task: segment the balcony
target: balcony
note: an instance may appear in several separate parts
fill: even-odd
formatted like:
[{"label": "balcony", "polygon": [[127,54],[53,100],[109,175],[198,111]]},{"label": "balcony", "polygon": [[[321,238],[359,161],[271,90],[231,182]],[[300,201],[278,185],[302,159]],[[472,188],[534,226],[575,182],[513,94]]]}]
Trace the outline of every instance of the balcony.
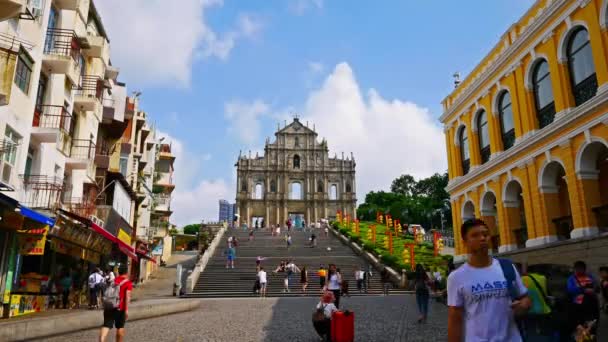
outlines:
[{"label": "balcony", "polygon": [[100,58],[104,61],[107,65],[109,61],[109,45],[105,37],[88,33],[87,36],[88,48],[82,52],[89,57]]},{"label": "balcony", "polygon": [[0,21],[2,21],[13,18],[18,17],[21,13],[25,3],[25,0],[0,0]]},{"label": "balcony", "polygon": [[72,117],[64,106],[52,105],[40,105],[35,108],[33,120],[32,124],[33,128],[31,133],[33,138],[37,141],[43,143],[51,143],[59,141],[59,135],[65,135],[70,136],[71,130]]},{"label": "balcony", "polygon": [[87,176],[94,181],[96,168],[95,163],[94,164],[96,146],[92,141],[85,139],[74,139],[73,138],[69,156],[66,161],[66,169],[72,170],[76,169],[83,170],[87,170]]},{"label": "balcony", "polygon": [[171,198],[171,196],[166,194],[155,194],[154,197],[153,201],[154,205],[154,211],[160,213],[167,213],[170,215],[172,212],[170,208]]},{"label": "balcony", "polygon": [[107,79],[111,79],[115,80],[117,78],[119,73],[119,69],[116,67],[109,65],[111,66],[107,66],[105,72],[105,78]]},{"label": "balcony", "polygon": [[576,106],[579,106],[595,96],[597,92],[598,86],[597,78],[595,73],[589,77],[573,87],[573,94]]},{"label": "balcony", "polygon": [[97,76],[86,75],[88,76],[82,76],[78,85],[74,85],[74,106],[81,110],[88,111],[98,112],[101,105],[103,90],[103,80]]},{"label": "balcony", "polygon": [[172,163],[175,159],[175,157],[172,153],[171,150],[171,146],[167,144],[162,144],[161,146],[160,144],[159,155],[159,159],[163,159],[170,160]]},{"label": "balcony", "polygon": [[81,65],[81,47],[78,38],[73,30],[55,29],[48,29],[46,35],[43,60],[42,62],[44,70],[48,70],[53,74],[64,74],[69,78],[72,83],[76,84],[79,77]]},{"label": "balcony", "polygon": [[513,146],[515,142],[515,133],[514,129],[512,129],[507,132],[503,134],[502,138],[503,142],[503,150],[505,151],[512,147],[514,147]]},{"label": "balcony", "polygon": [[63,209],[84,218],[88,218],[96,213],[96,206],[94,202],[88,199],[84,198],[65,198],[62,207]]},{"label": "balcony", "polygon": [[31,208],[49,210],[54,210],[61,207],[61,196],[64,189],[63,179],[55,176],[39,175],[21,175],[20,177],[23,183],[24,195],[24,199],[23,204]]}]

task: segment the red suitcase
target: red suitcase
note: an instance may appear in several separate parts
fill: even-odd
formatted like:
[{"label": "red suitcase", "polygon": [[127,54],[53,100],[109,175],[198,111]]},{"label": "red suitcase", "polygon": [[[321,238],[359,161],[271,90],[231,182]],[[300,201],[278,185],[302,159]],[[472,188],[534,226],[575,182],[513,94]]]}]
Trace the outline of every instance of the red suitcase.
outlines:
[{"label": "red suitcase", "polygon": [[354,312],[348,311],[339,311],[335,312],[332,316],[331,323],[331,342],[354,342]]}]

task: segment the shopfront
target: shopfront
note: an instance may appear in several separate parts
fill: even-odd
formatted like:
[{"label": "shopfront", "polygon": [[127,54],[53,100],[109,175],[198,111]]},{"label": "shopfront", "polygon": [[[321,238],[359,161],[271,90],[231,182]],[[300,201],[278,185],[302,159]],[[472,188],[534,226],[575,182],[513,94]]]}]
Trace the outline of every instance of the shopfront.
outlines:
[{"label": "shopfront", "polygon": [[138,240],[136,242],[136,253],[138,257],[138,262],[137,273],[136,278],[137,282],[141,282],[145,281],[149,279],[150,274],[156,271],[157,266],[157,262],[152,255],[152,251],[148,243],[144,241]]},{"label": "shopfront", "polygon": [[19,206],[17,201],[5,195],[0,193],[0,317],[4,317],[4,314],[8,315],[10,304],[10,292],[12,283],[13,275],[11,264],[14,263],[13,252],[16,236],[16,231],[22,227],[24,219],[16,210]]}]

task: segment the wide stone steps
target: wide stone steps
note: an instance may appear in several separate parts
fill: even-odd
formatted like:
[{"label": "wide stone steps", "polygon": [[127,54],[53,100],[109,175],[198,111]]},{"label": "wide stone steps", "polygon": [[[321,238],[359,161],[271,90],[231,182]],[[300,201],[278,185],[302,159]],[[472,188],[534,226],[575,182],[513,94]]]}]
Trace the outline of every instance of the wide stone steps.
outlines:
[{"label": "wide stone steps", "polygon": [[[265,258],[261,263],[268,275],[267,297],[320,296],[320,282],[317,273],[320,264],[327,265],[333,262],[340,269],[343,277],[349,284],[349,291],[352,296],[366,295],[357,291],[354,270],[358,267],[367,267],[367,263],[339,240],[330,234],[327,238],[322,232],[316,231],[317,241],[317,247],[311,248],[309,244],[310,231],[291,231],[292,246],[287,248],[283,231],[281,236],[271,236],[270,232],[263,230],[255,231],[253,240],[249,241],[249,233],[241,230],[229,230],[223,237],[224,241],[219,245],[197,282],[192,293],[186,294],[185,297],[254,297],[253,288],[256,278],[256,258],[260,256]],[[284,292],[284,283],[285,273],[273,273],[282,260],[292,260],[299,268],[306,267],[308,271],[308,286],[307,293],[302,293],[299,273],[295,273],[290,276],[289,286],[290,292]],[[238,243],[236,250],[235,268],[226,268],[226,250],[228,236],[236,236]],[[374,270],[370,280],[367,295],[382,295],[382,286],[378,272]],[[405,291],[394,289],[391,293],[402,293]]]}]

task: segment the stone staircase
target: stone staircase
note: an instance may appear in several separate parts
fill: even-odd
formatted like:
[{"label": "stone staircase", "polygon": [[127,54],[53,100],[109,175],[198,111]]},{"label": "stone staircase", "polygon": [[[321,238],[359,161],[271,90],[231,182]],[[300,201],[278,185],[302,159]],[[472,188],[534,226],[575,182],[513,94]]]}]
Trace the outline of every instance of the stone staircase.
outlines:
[{"label": "stone staircase", "polygon": [[[310,248],[309,241],[310,232],[291,230],[293,245],[288,249],[284,237],[287,232],[283,231],[280,237],[274,236],[266,229],[255,230],[253,241],[248,241],[248,232],[238,229],[230,229],[224,235],[223,240],[216,250],[197,282],[192,293],[186,294],[185,297],[207,298],[228,297],[247,297],[254,296],[253,287],[256,277],[256,258],[259,256],[267,258],[261,262],[268,274],[267,297],[310,296],[320,296],[320,282],[317,273],[320,264],[327,265],[334,262],[340,270],[343,277],[349,284],[349,291],[352,296],[364,295],[357,292],[354,271],[356,266],[367,268],[368,263],[353,252],[351,248],[345,245],[331,233],[327,237],[321,232],[315,230],[318,239],[317,247]],[[273,273],[282,260],[292,259],[299,268],[307,267],[309,279],[307,294],[302,293],[300,281],[300,274],[292,274],[290,280],[290,292],[283,292],[285,273]],[[225,252],[228,236],[236,236],[239,242],[236,253],[235,268],[227,269]],[[378,270],[374,270],[370,283],[368,295],[382,295],[382,287]],[[393,289],[391,293],[404,292],[401,290]]]}]

